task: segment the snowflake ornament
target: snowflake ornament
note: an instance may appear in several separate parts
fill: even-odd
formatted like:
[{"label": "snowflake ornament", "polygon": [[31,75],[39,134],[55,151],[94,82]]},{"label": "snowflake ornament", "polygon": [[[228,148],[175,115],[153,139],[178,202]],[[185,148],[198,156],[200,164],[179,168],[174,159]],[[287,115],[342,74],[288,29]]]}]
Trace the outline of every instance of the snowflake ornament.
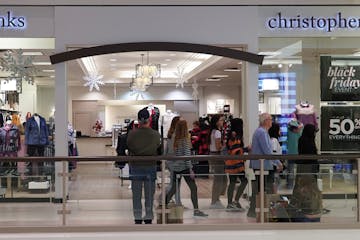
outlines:
[{"label": "snowflake ornament", "polygon": [[105,85],[105,83],[101,80],[103,77],[103,75],[93,74],[83,77],[83,79],[87,82],[83,85],[85,86],[89,86],[89,91],[92,91],[94,87],[98,92],[100,90],[99,86],[101,85]]},{"label": "snowflake ornament", "polygon": [[198,96],[199,94],[198,89],[198,85],[196,81],[196,79],[192,85],[193,90],[192,95],[192,96],[194,100],[198,100]]},{"label": "snowflake ornament", "polygon": [[177,89],[180,85],[182,89],[183,87],[184,89],[184,83],[187,83],[188,82],[186,78],[185,77],[186,73],[185,75],[185,68],[183,67],[177,67],[177,72],[174,72],[174,75],[177,76],[176,83],[176,87]]}]

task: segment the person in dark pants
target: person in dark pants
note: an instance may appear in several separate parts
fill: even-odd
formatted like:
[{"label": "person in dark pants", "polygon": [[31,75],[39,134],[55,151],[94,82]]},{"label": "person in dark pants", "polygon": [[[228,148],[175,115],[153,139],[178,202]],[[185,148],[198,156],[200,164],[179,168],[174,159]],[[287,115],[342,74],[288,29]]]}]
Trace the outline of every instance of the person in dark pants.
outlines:
[{"label": "person in dark pants", "polygon": [[[207,217],[208,215],[203,212],[199,210],[198,204],[197,187],[195,181],[195,176],[194,172],[192,168],[191,160],[170,160],[171,164],[169,166],[173,172],[173,178],[171,187],[166,195],[166,204],[168,204],[171,198],[179,188],[178,182],[181,181],[181,177],[184,177],[185,180],[190,189],[191,193],[191,198],[194,209],[194,217]],[[188,133],[187,122],[182,119],[177,122],[175,129],[175,135],[173,139],[173,148],[176,156],[191,156],[191,146],[190,137]]]},{"label": "person in dark pants", "polygon": [[[135,224],[141,224],[144,219],[145,224],[151,224],[154,217],[153,212],[153,205],[155,189],[156,169],[156,160],[152,161],[145,161],[135,160],[129,163],[130,171],[130,178],[132,181],[133,207],[133,212],[135,220]],[[159,132],[154,130],[150,126],[150,115],[147,109],[143,109],[138,112],[138,118],[140,126],[138,129],[134,129],[130,131],[127,140],[127,144],[130,155],[139,156],[151,156],[158,155],[158,149],[161,144],[161,138]],[[142,218],[142,201],[141,203],[143,189],[144,189],[145,199],[145,216]]]},{"label": "person in dark pants", "polygon": [[[293,194],[290,202],[295,208],[297,210],[295,216],[292,216],[292,221],[297,222],[320,222],[320,218],[323,211],[322,204],[322,195],[318,187],[317,182],[317,175],[319,171],[319,165],[317,159],[311,160],[300,160],[296,161],[297,165],[297,175],[295,179],[295,185],[293,190]],[[299,154],[306,154],[317,155],[317,148],[315,142],[315,137],[316,129],[315,125],[309,124],[305,124],[301,137],[299,138],[298,149]]]},{"label": "person in dark pants", "polygon": [[[245,176],[245,171],[244,160],[236,159],[234,160],[225,160],[225,173],[229,173],[229,184],[227,192],[228,204],[226,210],[231,212],[246,211],[241,205],[239,201],[242,194],[248,183],[247,179]],[[227,146],[229,156],[230,155],[241,155],[244,153],[243,132],[243,123],[242,119],[238,118],[231,119],[231,129],[228,135]],[[234,194],[235,186],[238,180],[242,181],[241,182],[236,191],[235,198],[233,199]]]},{"label": "person in dark pants", "polygon": [[[273,155],[272,146],[270,137],[268,131],[272,125],[272,118],[270,114],[266,113],[262,113],[259,117],[259,127],[255,131],[253,135],[251,149],[251,154],[268,155]],[[264,179],[265,193],[269,194],[273,193],[274,175],[274,166],[282,167],[277,161],[269,160],[264,160],[264,171],[268,171],[268,175],[264,175]],[[247,214],[248,217],[256,217],[255,209],[256,207],[256,197],[260,190],[260,175],[256,175],[256,179],[252,183],[252,195],[250,199],[250,207]],[[250,160],[250,166],[255,172],[260,170],[260,160]]]}]

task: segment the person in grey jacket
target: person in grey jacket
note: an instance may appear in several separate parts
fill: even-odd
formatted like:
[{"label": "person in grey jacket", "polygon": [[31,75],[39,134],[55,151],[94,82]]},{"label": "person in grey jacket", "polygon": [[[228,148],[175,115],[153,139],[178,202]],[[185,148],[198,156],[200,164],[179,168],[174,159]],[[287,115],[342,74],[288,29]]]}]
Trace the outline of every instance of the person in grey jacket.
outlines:
[{"label": "person in grey jacket", "polygon": [[[173,176],[173,181],[174,183],[169,190],[166,195],[166,204],[168,204],[172,196],[175,194],[177,186],[176,182],[182,180],[179,178],[184,177],[185,180],[190,189],[191,193],[191,198],[194,209],[194,217],[207,217],[208,215],[201,211],[200,211],[198,206],[197,187],[195,181],[195,176],[194,172],[192,168],[191,160],[171,160],[171,164],[169,166],[174,173]],[[187,156],[191,155],[191,143],[186,120],[180,119],[176,125],[175,130],[175,135],[173,138],[174,142],[173,143],[174,151],[176,156]]]}]

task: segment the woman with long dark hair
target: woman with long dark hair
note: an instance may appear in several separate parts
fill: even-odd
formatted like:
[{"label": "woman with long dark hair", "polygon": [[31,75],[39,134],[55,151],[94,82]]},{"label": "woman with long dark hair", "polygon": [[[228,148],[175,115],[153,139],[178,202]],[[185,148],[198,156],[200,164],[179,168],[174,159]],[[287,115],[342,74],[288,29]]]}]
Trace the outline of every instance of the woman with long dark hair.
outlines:
[{"label": "woman with long dark hair", "polygon": [[[225,171],[229,176],[229,184],[227,192],[228,204],[226,210],[229,211],[240,211],[242,212],[246,210],[241,206],[239,201],[242,194],[248,182],[247,178],[245,176],[245,169],[244,160],[236,159],[234,160],[230,159],[225,161]],[[242,155],[244,151],[243,132],[243,123],[242,119],[238,118],[231,119],[231,128],[228,134],[227,141],[227,146],[229,155]],[[234,199],[233,199],[235,187],[238,178],[241,182],[237,189],[236,193]]]},{"label": "woman with long dark hair", "polygon": [[[293,194],[291,199],[291,203],[297,210],[295,216],[292,216],[292,221],[301,222],[319,222],[323,210],[322,207],[322,195],[318,187],[317,182],[317,174],[319,170],[319,166],[318,162],[315,158],[314,160],[303,160],[297,161],[297,175],[295,181],[295,185],[293,190]],[[315,137],[316,129],[314,125],[310,124],[305,124],[301,137],[299,139],[298,148],[299,154],[306,154],[317,155],[317,148],[315,142]]]}]

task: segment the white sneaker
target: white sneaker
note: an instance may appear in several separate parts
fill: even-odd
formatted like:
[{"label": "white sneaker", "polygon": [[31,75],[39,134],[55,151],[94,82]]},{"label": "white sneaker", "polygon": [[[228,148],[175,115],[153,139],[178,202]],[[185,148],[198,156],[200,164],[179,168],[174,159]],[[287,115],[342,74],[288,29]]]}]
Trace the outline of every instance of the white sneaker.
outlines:
[{"label": "white sneaker", "polygon": [[211,204],[209,208],[212,209],[223,209],[226,207],[220,202],[222,201],[218,201],[213,204]]}]

